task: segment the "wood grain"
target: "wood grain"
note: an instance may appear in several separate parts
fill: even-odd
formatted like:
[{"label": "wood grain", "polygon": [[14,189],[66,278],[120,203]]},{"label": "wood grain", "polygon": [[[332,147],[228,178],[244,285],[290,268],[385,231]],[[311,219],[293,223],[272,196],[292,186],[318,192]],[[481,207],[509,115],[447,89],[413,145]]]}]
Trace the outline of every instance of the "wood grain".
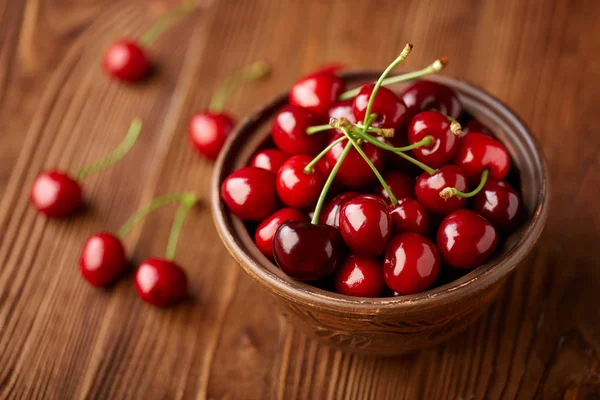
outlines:
[{"label": "wood grain", "polygon": [[[596,109],[600,101],[600,33],[597,23],[600,3],[593,0],[475,1],[414,0],[402,2],[271,0],[216,0],[161,38],[152,51],[160,63],[160,74],[147,84],[127,87],[107,81],[98,67],[102,50],[117,37],[142,33],[160,10],[176,1],[72,0],[0,0],[0,398],[113,399],[203,398],[224,399],[383,399],[512,399],[551,398],[582,399],[600,395],[600,256],[594,250],[600,235],[600,217],[595,207],[600,199],[600,115]],[[355,68],[385,66],[408,40],[416,45],[407,66],[417,68],[443,54],[452,60],[446,73],[481,86],[513,107],[541,141],[550,165],[553,185],[552,210],[542,240],[530,257],[530,267],[515,272],[498,301],[481,321],[457,338],[435,348],[396,359],[369,359],[337,352],[311,341],[278,319],[268,297],[236,267],[217,237],[206,204],[189,217],[177,258],[189,272],[194,300],[170,310],[154,310],[137,300],[130,277],[108,291],[92,290],[80,279],[76,265],[80,246],[88,235],[98,230],[115,230],[133,210],[156,195],[178,190],[193,190],[207,199],[211,167],[191,151],[184,131],[191,112],[206,105],[218,81],[248,62],[264,58],[275,66],[270,81],[244,86],[230,100],[227,108],[240,117],[323,62],[336,60]],[[141,115],[146,122],[140,143],[119,165],[85,182],[90,209],[73,220],[57,222],[40,219],[27,203],[29,186],[40,169],[48,167],[74,169],[106,153],[119,142],[132,116]],[[151,216],[128,237],[127,246],[134,259],[163,254],[174,209],[168,207]]]}]

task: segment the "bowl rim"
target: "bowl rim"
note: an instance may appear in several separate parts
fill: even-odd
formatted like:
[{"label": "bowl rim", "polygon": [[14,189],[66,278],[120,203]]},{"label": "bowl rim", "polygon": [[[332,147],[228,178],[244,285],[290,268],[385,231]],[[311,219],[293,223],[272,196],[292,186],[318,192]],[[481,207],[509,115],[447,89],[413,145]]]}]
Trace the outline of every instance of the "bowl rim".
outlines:
[{"label": "bowl rim", "polygon": [[[520,238],[503,258],[474,269],[462,277],[440,286],[415,294],[392,297],[368,298],[347,296],[324,290],[303,282],[283,278],[274,273],[247,252],[233,234],[225,216],[230,213],[220,199],[220,187],[224,177],[223,171],[231,149],[246,128],[259,121],[263,113],[283,106],[287,100],[289,92],[284,92],[254,110],[239,122],[226,142],[216,162],[211,183],[211,212],[219,236],[239,265],[254,279],[271,292],[299,304],[308,304],[315,308],[337,312],[368,314],[377,314],[388,311],[413,311],[416,304],[434,307],[456,301],[463,297],[465,288],[469,288],[471,294],[479,293],[508,275],[531,250],[540,237],[548,215],[550,186],[548,166],[540,145],[527,126],[512,109],[484,90],[464,81],[446,76],[435,75],[420,79],[435,81],[453,87],[460,86],[460,91],[480,97],[514,124],[524,133],[524,139],[534,151],[535,164],[539,170],[541,182],[536,209],[532,210],[530,223],[523,227]],[[371,76],[377,76],[382,72],[375,70],[357,70],[339,74],[345,80]]]}]

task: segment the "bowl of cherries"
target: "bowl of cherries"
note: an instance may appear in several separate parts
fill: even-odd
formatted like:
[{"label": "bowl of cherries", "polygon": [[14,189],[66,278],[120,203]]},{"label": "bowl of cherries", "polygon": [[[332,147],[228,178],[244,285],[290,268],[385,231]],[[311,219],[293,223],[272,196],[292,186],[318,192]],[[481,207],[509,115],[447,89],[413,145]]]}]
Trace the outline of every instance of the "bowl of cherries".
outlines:
[{"label": "bowl of cherries", "polygon": [[399,57],[382,73],[366,71],[337,74],[331,70],[318,71],[295,82],[290,91],[267,103],[240,123],[227,142],[217,162],[212,183],[212,211],[219,236],[243,270],[274,296],[284,316],[299,328],[338,348],[369,355],[392,356],[434,345],[462,331],[484,313],[499,292],[509,273],[524,261],[541,234],[548,211],[548,173],[542,152],[528,129],[511,110],[483,90],[449,77],[429,75],[442,69],[446,61],[441,58],[422,70],[393,76],[390,71],[405,59],[412,46],[407,45]]}]

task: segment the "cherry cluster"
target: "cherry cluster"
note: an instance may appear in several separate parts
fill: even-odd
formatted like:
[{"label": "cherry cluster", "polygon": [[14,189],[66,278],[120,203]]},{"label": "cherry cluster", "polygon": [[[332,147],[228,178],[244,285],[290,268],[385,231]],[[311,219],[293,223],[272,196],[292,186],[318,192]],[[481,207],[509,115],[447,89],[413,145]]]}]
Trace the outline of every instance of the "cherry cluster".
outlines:
[{"label": "cherry cluster", "polygon": [[[520,196],[505,180],[510,168],[509,152],[484,125],[468,116],[454,90],[433,81],[417,80],[399,94],[385,86],[441,71],[447,61],[443,57],[420,71],[388,78],[389,72],[408,56],[413,46],[408,44],[397,59],[386,69],[377,82],[347,90],[345,82],[331,70],[322,70],[298,80],[290,91],[288,104],[275,116],[271,131],[271,142],[257,152],[247,166],[232,173],[222,182],[221,197],[231,212],[247,223],[258,249],[291,277],[350,296],[373,297],[419,293],[440,283],[443,271],[467,271],[482,265],[496,250],[500,238],[510,234],[518,225],[521,212]],[[459,121],[466,123],[464,131]]]}]

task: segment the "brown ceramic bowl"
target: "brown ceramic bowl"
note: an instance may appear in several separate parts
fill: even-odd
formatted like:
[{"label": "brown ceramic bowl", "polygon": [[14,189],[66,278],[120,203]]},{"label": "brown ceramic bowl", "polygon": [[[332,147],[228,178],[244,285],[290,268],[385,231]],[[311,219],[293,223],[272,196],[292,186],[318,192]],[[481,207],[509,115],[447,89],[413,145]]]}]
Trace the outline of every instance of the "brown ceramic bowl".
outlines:
[{"label": "brown ceramic bowl", "polygon": [[[419,294],[385,298],[355,298],[337,294],[294,280],[283,273],[256,248],[251,237],[243,223],[230,213],[220,198],[220,184],[233,171],[247,164],[254,152],[269,137],[272,118],[287,101],[287,93],[281,95],[242,120],[224,148],[216,164],[212,184],[212,212],[219,235],[232,255],[247,274],[274,296],[283,314],[297,327],[332,345],[345,350],[374,356],[390,356],[413,351],[439,343],[463,330],[485,312],[499,292],[509,273],[522,262],[539,238],[546,220],[549,200],[548,173],[544,158],[536,141],[526,127],[513,112],[499,101],[483,91],[466,83],[442,76],[429,78],[453,88],[457,91],[466,111],[490,127],[511,153],[514,168],[519,173],[522,198],[527,214],[522,226],[507,239],[488,262],[456,280]],[[358,72],[344,74],[349,87],[377,79],[380,72]]]}]

